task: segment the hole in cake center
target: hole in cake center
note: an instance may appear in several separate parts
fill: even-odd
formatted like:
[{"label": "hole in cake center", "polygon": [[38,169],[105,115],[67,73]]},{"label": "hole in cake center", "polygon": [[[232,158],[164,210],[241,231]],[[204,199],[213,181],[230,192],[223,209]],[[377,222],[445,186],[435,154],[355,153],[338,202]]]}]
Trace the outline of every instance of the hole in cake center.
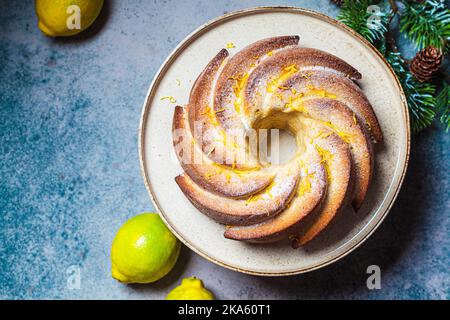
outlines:
[{"label": "hole in cake center", "polygon": [[297,150],[297,146],[295,137],[287,130],[275,128],[265,130],[267,133],[262,132],[260,135],[259,155],[261,163],[269,163],[273,165],[283,164],[289,162],[295,155]]}]

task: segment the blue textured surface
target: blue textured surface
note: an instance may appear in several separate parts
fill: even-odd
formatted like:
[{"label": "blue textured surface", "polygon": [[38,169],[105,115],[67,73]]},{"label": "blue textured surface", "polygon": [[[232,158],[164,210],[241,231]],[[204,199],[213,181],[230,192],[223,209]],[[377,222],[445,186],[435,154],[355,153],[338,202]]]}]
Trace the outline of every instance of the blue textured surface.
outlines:
[{"label": "blue textured surface", "polygon": [[[427,298],[450,299],[450,177],[449,164],[450,136],[436,126],[413,139],[410,166],[401,194],[387,219],[371,238],[352,254],[331,266],[308,274],[285,278],[262,278],[236,273],[207,262],[184,247],[178,265],[166,278],[152,285],[125,286],[110,278],[109,248],[115,232],[125,220],[140,212],[153,210],[140,174],[137,144],[137,136],[141,107],[151,79],[166,56],[191,31],[208,20],[229,11],[257,5],[279,4],[301,6],[335,16],[338,9],[327,0],[315,1],[199,1],[108,1],[100,19],[87,33],[71,39],[55,40],[43,36],[37,28],[32,1],[0,1],[0,165],[0,298],[119,298],[160,299],[185,276],[197,275],[222,299],[343,298],[423,299]],[[372,264],[380,265],[382,273],[382,290],[368,290],[366,286],[366,267]],[[81,289],[68,290],[66,269],[73,264],[81,269]]]}]

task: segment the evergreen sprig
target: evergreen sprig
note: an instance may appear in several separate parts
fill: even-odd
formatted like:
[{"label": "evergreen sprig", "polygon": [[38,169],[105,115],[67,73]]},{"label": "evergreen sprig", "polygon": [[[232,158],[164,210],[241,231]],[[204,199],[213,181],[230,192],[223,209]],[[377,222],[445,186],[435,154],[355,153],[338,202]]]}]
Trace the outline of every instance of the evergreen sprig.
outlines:
[{"label": "evergreen sprig", "polygon": [[387,25],[389,18],[389,14],[382,10],[375,14],[378,18],[380,19],[370,19],[375,13],[368,11],[368,7],[380,1],[366,0],[347,1],[347,0],[343,2],[340,13],[338,16],[338,20],[339,20],[357,32],[373,44],[377,44],[377,42],[382,41],[387,30]]},{"label": "evergreen sprig", "polygon": [[417,133],[430,126],[434,119],[436,114],[435,110],[436,100],[434,96],[437,87],[431,83],[422,83],[416,80],[408,70],[405,61],[398,52],[389,51],[386,55],[386,59],[390,64],[395,72],[403,88],[407,101],[410,115],[411,127],[414,133]]},{"label": "evergreen sprig", "polygon": [[[337,19],[359,33],[376,47],[385,57],[394,70],[401,84],[407,99],[410,116],[412,131],[416,133],[430,126],[437,114],[441,114],[439,120],[446,126],[446,131],[450,130],[449,88],[447,82],[436,99],[436,85],[428,82],[423,83],[416,80],[409,70],[408,64],[398,51],[393,38],[389,32],[391,19],[400,12],[395,1],[389,0],[389,6],[383,6],[387,1],[364,0],[345,0]],[[449,50],[448,39],[450,35],[450,14],[443,0],[426,0],[422,3],[402,1],[405,9],[401,12],[400,27],[400,32],[404,32],[415,45],[419,50],[431,44],[439,49]],[[374,28],[368,22],[369,17],[375,13],[369,11],[368,6],[378,4],[382,10],[377,15],[379,28]]]},{"label": "evergreen sprig", "polygon": [[444,81],[442,88],[439,95],[437,96],[436,101],[436,107],[437,111],[441,114],[440,119],[441,123],[445,125],[446,132],[449,132],[450,128],[450,87],[447,82]]},{"label": "evergreen sprig", "polygon": [[445,48],[450,36],[450,11],[443,0],[427,0],[422,3],[413,2],[415,3],[404,2],[405,7],[401,14],[400,25],[400,32],[404,32],[411,42],[415,44],[418,50],[420,50],[431,45],[442,50]]}]

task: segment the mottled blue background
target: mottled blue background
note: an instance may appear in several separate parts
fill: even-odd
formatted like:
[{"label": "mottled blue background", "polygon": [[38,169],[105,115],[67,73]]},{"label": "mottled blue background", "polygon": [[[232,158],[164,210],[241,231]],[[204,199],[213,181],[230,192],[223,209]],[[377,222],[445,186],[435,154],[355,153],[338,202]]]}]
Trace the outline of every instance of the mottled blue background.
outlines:
[{"label": "mottled blue background", "polygon": [[[140,212],[153,210],[139,170],[137,135],[141,109],[150,81],[166,56],[191,31],[208,20],[229,11],[259,5],[283,4],[310,8],[335,17],[339,10],[327,0],[315,1],[227,1],[223,0],[159,1],[108,1],[100,18],[88,32],[74,38],[55,40],[43,36],[38,29],[32,1],[14,1],[0,0],[0,287],[0,298],[16,299],[51,298],[115,298],[160,299],[185,276],[195,275],[203,279],[220,299],[346,298],[357,299],[403,299],[450,298],[449,248],[450,212],[449,135],[436,125],[413,139],[411,159],[407,176],[398,200],[387,219],[369,240],[353,253],[331,266],[308,274],[283,278],[264,278],[235,273],[208,262],[185,248],[175,269],[165,278],[155,284],[125,286],[110,278],[109,249],[116,231],[125,220]],[[382,272],[382,289],[371,291],[366,288],[366,267],[372,264],[380,265]],[[66,269],[73,264],[81,269],[81,290],[68,290]],[[406,45],[407,55],[415,53]]]}]

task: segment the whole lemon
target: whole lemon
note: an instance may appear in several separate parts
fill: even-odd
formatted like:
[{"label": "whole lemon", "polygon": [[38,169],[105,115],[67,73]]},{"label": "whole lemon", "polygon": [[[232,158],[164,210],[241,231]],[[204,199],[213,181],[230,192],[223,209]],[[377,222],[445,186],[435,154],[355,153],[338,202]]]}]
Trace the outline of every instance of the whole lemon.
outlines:
[{"label": "whole lemon", "polygon": [[124,283],[148,283],[156,281],[165,276],[174,266],[178,258],[181,246],[179,240],[170,232],[157,213],[143,213],[130,219],[123,224],[117,233],[113,241],[111,251],[112,273],[112,277]]},{"label": "whole lemon", "polygon": [[194,277],[190,277],[182,280],[181,284],[175,288],[166,296],[166,300],[214,300],[213,294],[204,287],[202,280],[198,279]]},{"label": "whole lemon", "polygon": [[104,0],[35,0],[35,8],[38,19],[38,28],[45,34],[52,37],[63,36],[69,36],[74,35],[88,28],[95,20],[98,16],[103,6]]}]

